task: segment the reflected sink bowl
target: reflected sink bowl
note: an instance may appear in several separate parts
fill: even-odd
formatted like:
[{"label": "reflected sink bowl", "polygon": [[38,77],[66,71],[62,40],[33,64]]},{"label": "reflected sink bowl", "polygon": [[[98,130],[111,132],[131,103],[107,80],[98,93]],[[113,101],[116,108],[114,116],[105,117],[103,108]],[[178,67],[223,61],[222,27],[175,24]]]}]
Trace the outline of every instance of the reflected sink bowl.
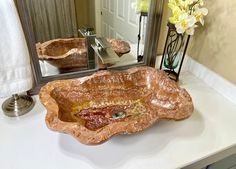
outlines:
[{"label": "reflected sink bowl", "polygon": [[[88,60],[86,44],[85,38],[71,38],[67,39],[58,39],[50,40],[46,42],[42,43],[37,43],[36,46],[38,56],[40,60],[44,60],[60,69],[82,68],[88,68]],[[120,58],[123,54],[130,52],[130,45],[126,42],[122,40],[116,39],[111,39],[107,38],[108,42],[111,43],[112,48],[117,54]]]},{"label": "reflected sink bowl", "polygon": [[98,144],[107,140],[112,136],[118,134],[129,134],[144,130],[149,127],[160,119],[177,120],[185,119],[191,115],[193,111],[193,104],[190,96],[185,89],[181,89],[174,81],[170,80],[164,72],[148,67],[140,67],[122,71],[100,71],[90,76],[71,80],[62,80],[50,82],[40,89],[40,100],[47,110],[46,121],[47,127],[53,130],[66,133],[73,136],[84,144]]},{"label": "reflected sink bowl", "polygon": [[45,42],[41,44],[42,43],[37,43],[36,46],[39,59],[44,60],[48,62],[52,65],[57,67],[60,69],[82,68],[87,68],[88,66],[88,62],[87,51],[85,42],[84,38],[72,38],[68,39],[56,39]]},{"label": "reflected sink bowl", "polygon": [[131,48],[128,42],[124,41],[124,40],[109,38],[107,38],[107,41],[111,44],[112,48],[119,57],[120,57],[125,54],[130,52]]}]

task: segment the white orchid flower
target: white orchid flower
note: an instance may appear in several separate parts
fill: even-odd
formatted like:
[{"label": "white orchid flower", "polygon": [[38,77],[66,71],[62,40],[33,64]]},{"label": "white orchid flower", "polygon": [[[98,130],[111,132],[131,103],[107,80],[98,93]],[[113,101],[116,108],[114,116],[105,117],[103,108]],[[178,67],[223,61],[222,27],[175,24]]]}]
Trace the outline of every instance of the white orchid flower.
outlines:
[{"label": "white orchid flower", "polygon": [[178,21],[175,25],[176,29],[177,32],[181,34],[185,32],[190,35],[193,35],[196,21],[197,21],[195,17],[196,16],[190,15],[189,15],[186,13],[185,13],[179,17],[179,23]]},{"label": "white orchid flower", "polygon": [[186,30],[186,34],[191,35],[193,35],[196,27],[199,27],[197,25],[193,25],[193,26],[189,28]]},{"label": "white orchid flower", "polygon": [[204,21],[203,17],[207,15],[208,13],[208,12],[207,8],[196,8],[194,12],[194,16],[196,17],[197,22],[199,22],[203,25],[204,25]]},{"label": "white orchid flower", "polygon": [[200,22],[203,26],[204,24],[204,15],[205,17],[208,13],[208,12],[207,8],[202,8],[200,7],[204,5],[204,0],[169,0],[168,6],[171,10],[172,11],[172,15],[169,19],[169,22],[175,25],[176,29],[177,32],[181,34],[184,33],[189,34],[187,35],[192,35],[194,34],[194,30],[198,22]]},{"label": "white orchid flower", "polygon": [[199,3],[201,7],[202,6],[204,5],[204,1],[202,0],[196,0],[197,3],[198,1],[198,5]]}]

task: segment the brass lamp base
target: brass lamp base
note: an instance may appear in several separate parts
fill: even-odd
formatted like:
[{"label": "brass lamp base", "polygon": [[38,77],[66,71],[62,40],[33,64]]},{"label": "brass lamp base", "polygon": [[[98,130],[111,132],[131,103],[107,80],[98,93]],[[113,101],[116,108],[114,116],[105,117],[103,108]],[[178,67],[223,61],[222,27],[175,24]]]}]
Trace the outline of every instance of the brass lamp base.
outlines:
[{"label": "brass lamp base", "polygon": [[7,99],[2,105],[2,109],[3,109],[5,115],[11,117],[17,117],[25,114],[29,112],[34,107],[34,103],[33,98],[27,95],[22,95],[14,94],[11,98]]}]

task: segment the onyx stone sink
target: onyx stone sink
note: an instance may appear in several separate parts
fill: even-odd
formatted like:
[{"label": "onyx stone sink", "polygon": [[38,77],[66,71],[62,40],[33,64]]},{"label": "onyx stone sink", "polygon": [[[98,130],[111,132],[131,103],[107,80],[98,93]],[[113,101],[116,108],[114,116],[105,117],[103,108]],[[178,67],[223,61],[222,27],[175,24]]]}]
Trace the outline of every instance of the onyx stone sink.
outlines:
[{"label": "onyx stone sink", "polygon": [[[67,39],[55,39],[47,41],[43,43],[37,43],[36,46],[38,57],[40,60],[44,60],[51,64],[52,65],[60,69],[84,68],[88,68],[88,60],[86,43],[85,38],[69,38]],[[108,42],[111,44],[112,48],[117,54],[120,58],[123,54],[130,52],[130,45],[126,42],[122,40],[117,39],[113,39],[107,38]]]},{"label": "onyx stone sink", "polygon": [[107,140],[112,136],[118,134],[129,134],[141,131],[149,127],[156,122],[162,119],[173,120],[181,120],[190,116],[194,109],[191,97],[185,89],[181,89],[174,81],[170,80],[164,72],[148,67],[138,67],[123,71],[100,71],[90,76],[71,80],[62,80],[50,82],[40,89],[40,100],[47,110],[46,119],[46,123],[49,128],[55,131],[63,132],[73,136],[84,144],[98,144]]},{"label": "onyx stone sink", "polygon": [[107,38],[107,41],[111,44],[112,48],[116,54],[120,57],[125,54],[130,52],[131,49],[129,43],[123,40],[110,38]]},{"label": "onyx stone sink", "polygon": [[36,46],[37,52],[39,59],[44,60],[48,62],[52,65],[55,66],[60,69],[82,68],[87,68],[88,66],[88,62],[87,51],[85,42],[84,38],[70,38],[68,39],[55,39],[42,43],[37,43]]}]

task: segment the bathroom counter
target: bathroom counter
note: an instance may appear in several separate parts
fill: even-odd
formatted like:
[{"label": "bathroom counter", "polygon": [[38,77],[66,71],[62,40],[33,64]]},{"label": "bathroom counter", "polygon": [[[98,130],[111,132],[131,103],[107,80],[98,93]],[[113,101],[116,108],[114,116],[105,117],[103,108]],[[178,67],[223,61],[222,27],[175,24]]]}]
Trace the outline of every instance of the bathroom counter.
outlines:
[{"label": "bathroom counter", "polygon": [[[11,118],[7,117],[0,111],[0,168],[7,169],[79,169],[153,169],[194,168],[200,168],[236,152],[236,105],[231,102],[189,72],[184,72],[181,76],[180,85],[188,90],[193,99],[195,110],[191,117],[182,121],[161,121],[143,132],[131,135],[121,135],[115,136],[103,144],[95,146],[89,146],[83,145],[70,136],[62,133],[53,132],[46,127],[44,120],[46,112],[45,108],[41,105],[37,96],[33,97],[36,101],[36,105],[30,113],[18,118]],[[0,105],[5,100],[0,99]]]}]

